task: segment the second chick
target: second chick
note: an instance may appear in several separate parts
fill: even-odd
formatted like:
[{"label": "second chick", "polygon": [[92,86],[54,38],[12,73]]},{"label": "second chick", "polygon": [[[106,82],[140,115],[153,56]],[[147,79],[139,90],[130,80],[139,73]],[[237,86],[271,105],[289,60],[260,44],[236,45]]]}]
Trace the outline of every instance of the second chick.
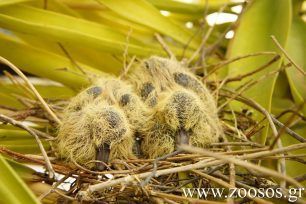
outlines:
[{"label": "second chick", "polygon": [[144,128],[145,136],[142,141],[141,146],[142,153],[148,158],[155,158],[173,152],[179,144],[188,144],[200,147],[207,147],[210,143],[217,142],[223,134],[217,114],[217,110],[214,99],[207,89],[196,77],[180,64],[176,61],[158,57],[151,57],[143,62],[129,74],[129,80],[134,86],[138,94],[151,110],[149,119]]}]

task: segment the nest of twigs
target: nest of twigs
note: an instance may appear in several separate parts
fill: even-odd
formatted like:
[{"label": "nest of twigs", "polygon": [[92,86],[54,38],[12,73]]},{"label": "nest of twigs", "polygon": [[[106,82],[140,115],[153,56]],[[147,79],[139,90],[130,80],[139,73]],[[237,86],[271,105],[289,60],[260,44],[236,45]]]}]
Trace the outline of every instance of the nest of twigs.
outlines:
[{"label": "nest of twigs", "polygon": [[[56,200],[60,203],[64,202],[103,203],[178,203],[186,202],[195,203],[208,203],[212,201],[226,202],[234,198],[226,198],[224,195],[217,197],[211,192],[201,198],[196,193],[192,196],[188,193],[188,189],[201,188],[225,188],[227,193],[232,188],[256,189],[265,188],[281,188],[284,195],[281,199],[288,201],[288,187],[299,188],[303,186],[298,182],[306,179],[302,177],[292,178],[286,175],[285,171],[284,160],[293,160],[305,164],[305,161],[298,156],[290,153],[292,151],[305,148],[305,139],[284,125],[276,118],[255,102],[242,96],[239,92],[233,92],[222,87],[217,83],[210,81],[206,81],[213,91],[220,107],[219,115],[225,135],[225,140],[211,144],[209,149],[205,149],[188,146],[182,146],[176,151],[168,155],[153,159],[116,160],[108,165],[108,169],[102,172],[87,169],[77,164],[73,165],[68,165],[54,158],[54,151],[42,149],[42,157],[36,157],[29,155],[24,155],[1,147],[0,152],[13,158],[18,161],[37,164],[46,167],[45,173],[37,173],[37,179],[52,186],[46,191],[40,194],[40,200],[47,203],[49,199]],[[23,111],[5,110],[11,118],[1,114],[1,120],[24,129],[36,137],[37,142],[55,140],[52,134],[40,131],[27,126],[16,120],[22,120],[30,116],[43,121],[49,121],[49,126],[55,126],[56,122],[46,111],[34,102],[33,107]],[[272,130],[265,145],[252,141],[253,137],[261,133],[266,126],[270,126]],[[262,203],[271,202],[265,198],[253,197],[242,192],[240,197],[234,199],[240,203],[251,201]],[[284,131],[298,141],[299,143],[282,148],[279,138]],[[243,103],[247,108],[240,112],[228,110],[225,105],[233,99]],[[48,104],[60,113],[68,101],[53,101]],[[262,121],[256,122],[248,109],[257,110],[263,117]],[[274,164],[275,169],[259,166],[267,160]],[[183,172],[184,178],[178,175]],[[65,183],[66,188],[62,188]]]}]

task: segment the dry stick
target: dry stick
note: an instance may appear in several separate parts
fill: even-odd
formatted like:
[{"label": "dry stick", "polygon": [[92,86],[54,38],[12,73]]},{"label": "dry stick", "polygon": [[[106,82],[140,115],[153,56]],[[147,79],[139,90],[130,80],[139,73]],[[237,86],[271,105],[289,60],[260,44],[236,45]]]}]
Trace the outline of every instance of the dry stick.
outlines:
[{"label": "dry stick", "polygon": [[253,142],[223,142],[221,143],[211,143],[210,146],[245,146],[258,147],[262,147],[264,146]]},{"label": "dry stick", "polygon": [[302,158],[306,157],[306,154],[295,154],[293,155],[276,156],[270,156],[265,158],[273,158],[271,159],[276,158],[282,158],[280,157],[285,158],[289,158],[287,159],[296,158]]},{"label": "dry stick", "polygon": [[0,114],[0,120],[6,123],[9,123],[13,125],[23,129],[25,130],[35,137],[37,143],[43,156],[46,163],[46,166],[49,172],[49,178],[53,178],[55,175],[55,173],[53,169],[52,165],[44,148],[42,143],[39,138],[37,134],[29,128],[20,122],[17,121],[2,114]]},{"label": "dry stick", "polygon": [[[197,170],[191,170],[195,173],[205,178],[214,182],[227,188],[236,188],[236,186],[232,184],[227,183],[220,179],[199,171]],[[244,191],[243,194],[252,200],[253,200],[258,203],[272,204],[271,203],[271,202],[263,200],[264,199],[253,197],[247,194],[244,194]]]},{"label": "dry stick", "polygon": [[56,182],[52,185],[51,189],[50,189],[46,192],[42,194],[38,197],[38,200],[41,201],[45,198],[51,193],[52,193],[52,189],[53,190],[59,186],[61,184],[68,178],[72,175],[73,172],[71,172],[67,174],[62,178]]},{"label": "dry stick", "polygon": [[[19,82],[16,78],[17,77],[12,76],[9,72],[6,71],[2,72],[6,75],[4,76],[7,76],[15,86],[23,92],[24,92],[24,93],[28,98],[32,98],[33,97],[33,93],[32,92],[29,88],[30,87],[25,86],[24,84]],[[24,91],[25,89],[25,93]]]},{"label": "dry stick", "polygon": [[40,102],[41,102],[42,106],[53,119],[59,124],[61,124],[61,121],[59,119],[53,112],[48,105],[41,96],[36,89],[27,78],[20,70],[20,69],[16,67],[16,66],[6,59],[0,56],[0,61],[2,62],[8,66],[18,74],[25,82],[33,92]]},{"label": "dry stick", "polygon": [[306,174],[305,174],[295,177],[295,181],[296,180],[300,182],[302,182],[306,180]]},{"label": "dry stick", "polygon": [[[235,100],[237,100],[244,103],[249,106],[254,108],[258,111],[265,115],[265,116],[269,115],[268,119],[271,118],[272,122],[272,124],[269,120],[270,126],[271,124],[275,125],[276,124],[277,126],[284,127],[285,125],[283,124],[272,115],[269,113],[257,103],[253,100],[251,99],[247,99],[240,95],[239,95],[235,97]],[[306,141],[303,137],[296,133],[292,130],[290,128],[286,127],[285,129],[287,133],[293,137],[294,138],[301,142],[305,143]],[[223,94],[221,92],[221,95],[226,97],[230,98],[232,97],[231,95]],[[228,90],[225,91],[227,91],[234,94],[232,91]]]},{"label": "dry stick", "polygon": [[119,77],[119,79],[123,79],[127,74],[129,70],[135,61],[136,60],[136,56],[134,54],[133,56],[129,63],[126,67],[126,69],[125,67]]},{"label": "dry stick", "polygon": [[261,81],[266,79],[266,78],[271,76],[279,72],[281,70],[277,70],[267,73],[267,74],[260,77],[256,80],[254,80],[252,79],[247,82],[236,89],[237,92],[232,95],[229,100],[228,100],[218,107],[218,111],[219,111],[225,106],[232,100],[239,96],[246,90],[250,88]]},{"label": "dry stick", "polygon": [[[228,76],[226,76],[221,82],[220,84],[217,80],[216,84],[217,82],[218,84],[216,88],[212,93],[213,96],[215,96],[215,101],[218,101],[219,99],[219,92],[221,88],[225,85],[226,81],[228,78]],[[203,81],[204,84],[206,81]]]},{"label": "dry stick", "polygon": [[[88,189],[85,191],[80,191],[80,195],[83,196],[90,196],[91,193],[97,191],[120,184],[127,184],[132,182],[135,180],[135,176],[140,179],[146,178],[152,174],[151,172],[146,172],[139,174],[135,175],[131,175],[121,178],[113,180],[88,186]],[[224,162],[219,160],[213,160],[213,162],[210,158],[209,160],[202,160],[194,164],[191,164],[179,167],[169,168],[171,169],[158,170],[156,171],[155,176],[156,177],[169,174],[174,173],[202,168],[215,165],[224,164]],[[301,149],[306,147],[306,146],[305,142],[301,144],[296,144],[285,147],[280,149],[276,149],[265,151],[253,153],[248,155],[244,155],[236,158],[245,159],[252,159],[264,156],[268,156],[284,152],[295,151],[293,150]]]},{"label": "dry stick", "polygon": [[[186,180],[179,185],[174,187],[174,188],[169,189],[164,191],[166,193],[170,193],[175,191],[179,189],[180,189],[188,184],[198,180],[198,177],[197,177],[190,179]],[[180,180],[179,178],[178,180]]]},{"label": "dry stick", "polygon": [[72,57],[65,47],[60,43],[58,43],[59,46],[64,53],[69,59],[75,67],[81,71],[81,73],[87,76],[87,74],[82,67],[78,65],[78,64]]},{"label": "dry stick", "polygon": [[[265,115],[269,122],[270,126],[272,130],[273,135],[276,139],[278,136],[278,132],[276,128],[274,123],[273,122],[271,115],[267,111],[254,101],[253,100],[253,105],[255,105],[260,111],[261,112]],[[286,168],[285,159],[283,158],[279,160],[278,167],[281,172],[283,175],[284,177],[286,174]],[[278,143],[279,148],[283,148],[281,140],[277,140],[277,145]],[[284,179],[281,183],[281,185],[284,189],[286,185],[285,180]],[[237,95],[237,93],[235,97],[239,96]]]},{"label": "dry stick", "polygon": [[229,78],[228,77],[227,82],[239,81],[243,79],[244,78],[248,77],[263,70],[280,59],[280,55],[277,55],[275,56],[269,61],[263,65],[256,69],[245,74],[239,75],[235,77]]},{"label": "dry stick", "polygon": [[208,68],[212,67],[214,68],[210,71],[209,71],[207,75],[203,77],[203,81],[204,80],[209,76],[224,66],[231,63],[242,59],[256,56],[265,55],[277,55],[277,53],[273,52],[257,52],[259,53],[254,53],[241,56],[236,57],[219,63],[217,64],[212,65],[208,66]]},{"label": "dry stick", "polygon": [[[249,99],[245,99],[240,95],[238,94],[235,98],[236,100],[240,99],[243,102],[249,105],[257,110],[263,114],[267,118],[270,125],[273,133],[275,137],[276,137],[278,133],[274,123],[273,122],[272,118],[268,111],[263,108],[263,107],[253,100]],[[230,92],[232,91],[226,90]],[[231,97],[233,96],[228,96]],[[225,96],[227,96],[226,94]]]},{"label": "dry stick", "polygon": [[237,22],[237,21],[233,22],[223,31],[224,32],[220,34],[217,40],[215,40],[215,41],[212,45],[207,48],[207,52],[205,52],[211,55],[213,54],[216,49],[222,41],[223,40],[224,40],[227,33],[233,28],[234,28]]},{"label": "dry stick", "polygon": [[164,41],[162,37],[157,33],[155,33],[154,36],[160,44],[164,50],[170,58],[171,59],[176,59],[175,55],[173,53]]},{"label": "dry stick", "polygon": [[[294,112],[291,117],[288,120],[285,126],[282,128],[280,130],[278,134],[275,138],[271,145],[270,144],[270,149],[273,149],[276,143],[277,143],[279,147],[282,147],[282,140],[281,142],[280,137],[285,130],[285,128],[284,127],[289,126],[290,122],[291,123],[295,116]],[[279,165],[280,165],[279,167],[282,173],[283,171],[283,174],[286,174],[286,169],[285,158],[281,158],[279,161]],[[281,184],[281,187],[285,189],[286,185],[285,181],[284,183],[283,181]],[[302,108],[302,105],[301,105],[299,109]],[[284,156],[283,153],[282,156]]]},{"label": "dry stick", "polygon": [[218,159],[222,161],[233,163],[240,166],[244,167],[248,169],[256,170],[267,175],[271,176],[287,181],[297,187],[302,187],[302,185],[296,181],[294,179],[287,176],[271,170],[267,168],[263,167],[247,162],[228,156],[219,155],[213,152],[199,148],[195,147],[191,147],[186,145],[181,145],[181,147],[180,148],[185,151],[193,153],[198,153],[202,154]]},{"label": "dry stick", "polygon": [[[285,130],[284,126],[285,127],[289,126],[292,122],[292,121],[294,118],[295,117],[295,113],[293,113],[289,118],[287,122],[285,124],[280,130],[278,134],[272,143],[271,142],[270,149],[273,149],[275,145],[280,138],[282,134]],[[300,106],[299,109],[303,107],[301,106]]]},{"label": "dry stick", "polygon": [[305,116],[298,112],[294,110],[290,109],[282,111],[279,115],[277,115],[276,119],[277,117],[277,119],[288,113],[293,113],[297,116],[299,117],[304,121],[306,121],[306,116]]},{"label": "dry stick", "polygon": [[[196,57],[203,49],[206,43],[212,32],[213,31],[216,24],[216,22],[214,22],[214,24],[209,28],[207,32],[203,38],[199,47],[198,48],[193,54],[187,62],[187,65],[189,65]],[[226,8],[227,4],[223,6],[219,9],[218,14],[218,15],[223,12],[224,9]]]},{"label": "dry stick", "polygon": [[277,119],[272,115],[273,116],[271,116],[274,123],[278,126],[282,128],[285,128],[285,131],[294,138],[299,141],[303,143],[305,143],[306,141],[306,139],[301,136],[286,126]]},{"label": "dry stick", "polygon": [[240,95],[246,90],[253,85],[259,81],[256,81],[250,80],[241,87],[239,88],[241,89],[234,94],[226,101],[218,107],[218,112],[220,111],[228,104],[233,100]]},{"label": "dry stick", "polygon": [[288,152],[296,150],[305,148],[306,146],[306,144],[304,143],[299,143],[301,144],[296,144],[281,148],[278,149],[268,150],[269,149],[265,150],[263,149],[262,151],[253,153],[246,155],[238,156],[238,158],[245,159],[255,159],[259,158],[260,159],[261,157],[265,157],[281,153]]},{"label": "dry stick", "polygon": [[305,76],[306,76],[306,72],[300,67],[295,63],[285,50],[280,44],[277,40],[274,35],[269,36],[271,37],[273,41],[276,45],[283,53],[290,62],[295,66],[297,70],[303,74]]},{"label": "dry stick", "polygon": [[54,140],[56,138],[46,133],[36,129],[28,127],[30,129],[34,132],[39,136],[43,138],[48,139],[50,142],[50,140]]},{"label": "dry stick", "polygon": [[[248,137],[243,133],[243,131],[237,128],[232,127],[231,125],[226,123],[225,121],[221,121],[222,124],[224,128],[229,130],[230,131],[235,132],[240,136],[230,135],[228,136],[235,138],[244,142],[251,142],[249,139],[248,141]],[[254,142],[255,144],[260,146],[264,146],[264,145]]]},{"label": "dry stick", "polygon": [[218,38],[215,42],[215,43],[208,47],[207,50],[208,55],[212,55],[219,46],[220,48],[220,44],[224,39],[226,40],[225,36],[226,36],[227,33],[235,27],[237,22],[232,22],[234,23],[230,24]]},{"label": "dry stick", "polygon": [[[236,174],[235,165],[236,164],[232,163],[227,164],[229,165],[230,181],[230,185],[232,185],[234,189],[235,188]],[[236,117],[233,110],[231,108],[231,111],[233,115],[235,124],[235,128],[237,131],[239,136],[240,136],[238,127],[237,126],[237,122]],[[227,197],[227,203],[231,204],[235,203],[234,202],[233,198],[229,197],[228,199]],[[233,149],[229,146],[226,146],[226,150],[227,152],[231,152],[232,150]],[[225,142],[228,143],[228,141],[226,137],[224,137]]]},{"label": "dry stick", "polygon": [[[134,181],[136,179],[133,177],[137,176],[137,178],[142,179],[152,175],[151,171],[135,175],[131,175],[121,178],[109,181],[102,183],[91,185],[89,186],[87,190],[82,192],[86,194],[84,195],[89,195],[93,192],[97,191],[120,184],[126,184]],[[180,167],[175,167],[170,169],[158,170],[156,171],[155,176],[156,177],[163,175],[185,171],[191,170],[193,169],[200,168],[212,165],[223,163],[224,162],[220,161],[207,162],[207,160],[203,160],[194,164],[187,165]]]},{"label": "dry stick", "polygon": [[54,192],[65,198],[69,200],[74,201],[76,200],[76,198],[69,196],[66,195],[56,189],[54,189],[50,192]]},{"label": "dry stick", "polygon": [[127,34],[126,39],[126,44],[123,55],[123,73],[127,71],[125,71],[127,68],[127,59],[129,44],[129,40],[131,35],[133,31],[133,30],[134,29],[130,28]]},{"label": "dry stick", "polygon": [[162,198],[166,203],[173,204],[180,204],[176,202],[166,198]]},{"label": "dry stick", "polygon": [[62,67],[64,68],[55,68],[55,70],[67,72],[75,75],[81,77],[88,79],[89,78],[85,75],[78,72],[76,72],[71,69],[67,69],[67,67]]},{"label": "dry stick", "polygon": [[[11,157],[15,160],[24,162],[25,161],[32,163],[35,163],[40,165],[44,165],[47,163],[43,160],[42,160],[30,157],[26,155],[12,151],[6,148],[2,147],[0,147],[0,153],[5,154]],[[65,174],[71,170],[72,169],[68,169],[67,167],[55,164],[53,164],[54,169],[61,174]]]},{"label": "dry stick", "polygon": [[190,37],[183,49],[182,56],[181,60],[183,60],[185,56],[185,53],[190,44],[195,37],[200,33],[201,29],[204,31],[206,27],[207,23],[206,21],[206,17],[208,12],[209,4],[208,5],[208,0],[205,0],[205,8],[203,14],[202,19],[204,23],[200,23],[200,25],[196,32]]},{"label": "dry stick", "polygon": [[172,156],[174,156],[182,152],[180,151],[175,151],[169,154],[167,154],[163,156],[156,158],[153,163],[153,170],[150,176],[147,177],[145,181],[141,183],[142,188],[143,187],[155,176],[157,169],[157,163],[160,161]]}]

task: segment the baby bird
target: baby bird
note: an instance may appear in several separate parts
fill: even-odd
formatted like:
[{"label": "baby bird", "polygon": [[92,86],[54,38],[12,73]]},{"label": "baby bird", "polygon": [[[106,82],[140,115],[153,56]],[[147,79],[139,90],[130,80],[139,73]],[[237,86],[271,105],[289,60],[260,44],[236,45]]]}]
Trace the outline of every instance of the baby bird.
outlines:
[{"label": "baby bird", "polygon": [[133,152],[134,144],[134,136],[139,128],[145,123],[146,108],[138,96],[134,93],[129,85],[117,79],[111,77],[106,79],[101,79],[97,81],[90,87],[86,89],[73,98],[64,113],[62,125],[59,128],[57,139],[55,146],[59,157],[64,158],[69,161],[76,162],[86,167],[91,168],[95,167],[100,171],[105,169],[105,163],[111,162],[115,159],[126,159],[135,157]]},{"label": "baby bird", "polygon": [[144,155],[149,158],[155,158],[173,152],[178,145],[183,144],[188,144],[200,147],[205,147],[214,142],[217,142],[222,135],[222,131],[217,114],[217,110],[215,102],[208,90],[197,78],[177,61],[158,57],[151,57],[143,62],[131,72],[128,79],[134,86],[137,93],[145,103],[150,108],[151,112],[148,121],[143,128],[145,135],[141,144],[141,149]]}]

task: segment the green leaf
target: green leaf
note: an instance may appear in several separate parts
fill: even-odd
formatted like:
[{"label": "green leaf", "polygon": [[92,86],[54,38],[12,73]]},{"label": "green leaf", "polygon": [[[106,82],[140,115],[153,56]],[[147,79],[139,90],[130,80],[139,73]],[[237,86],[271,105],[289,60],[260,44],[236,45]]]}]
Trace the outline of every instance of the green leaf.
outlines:
[{"label": "green leaf", "polygon": [[[99,51],[82,46],[74,45],[67,45],[63,43],[61,44],[64,48],[69,54],[73,60],[82,64],[88,65],[88,66],[104,72],[117,75],[121,72],[122,68],[122,63],[111,54]],[[61,48],[58,43],[53,42],[44,38],[26,34],[16,33],[15,34],[28,44],[34,47],[50,52],[68,59],[67,55]],[[86,68],[87,67],[81,67]]]},{"label": "green leaf", "polygon": [[[130,1],[122,0],[113,1],[111,0],[97,0],[118,14],[129,20],[133,21],[151,28],[161,33],[169,36],[181,43],[186,44],[192,38],[193,34],[186,29],[180,26],[173,21],[166,17],[161,15],[160,11],[147,1],[143,0],[128,0]],[[195,40],[190,43],[191,47],[196,49],[199,45],[199,41]]]},{"label": "green leaf", "polygon": [[[161,10],[166,10],[168,11],[182,13],[186,13],[190,15],[200,14],[201,15],[205,12],[206,6],[205,4],[201,3],[186,3],[177,1],[169,0],[148,0],[149,2]],[[223,5],[232,3],[234,3],[229,0],[212,0],[214,1],[210,1],[206,2],[208,3],[207,7],[210,9],[218,10]]]},{"label": "green leaf", "polygon": [[[0,55],[10,61],[18,67],[24,71],[42,77],[48,78],[52,80],[57,81],[66,85],[72,88],[79,88],[84,85],[88,83],[87,78],[78,71],[72,64],[69,59],[57,55],[49,52],[32,47],[31,46],[21,42],[19,42],[8,37],[0,34]],[[85,65],[80,64],[80,66],[93,72],[94,70],[98,75],[98,71]]]},{"label": "green leaf", "polygon": [[[296,14],[292,20],[292,24],[286,48],[288,54],[296,64],[298,64],[306,73],[306,23]],[[296,103],[301,104],[305,102],[306,98],[306,77],[299,71],[294,67],[290,67],[292,68],[286,69],[286,73],[290,84],[291,92]],[[304,105],[303,113],[306,115],[306,106]]]},{"label": "green leaf", "polygon": [[34,181],[35,179],[38,180],[39,178],[39,176],[35,175],[36,171],[29,167],[21,163],[19,163],[15,161],[8,158],[6,158],[6,160],[9,164],[20,177],[24,180],[28,182],[29,181]]},{"label": "green leaf", "polygon": [[76,17],[81,17],[77,12],[72,9],[71,9],[61,1],[56,0],[52,0],[44,1],[46,0],[40,1],[35,1],[31,0],[33,1],[27,3],[26,5],[35,6],[33,7],[43,8],[47,10],[53,11],[64,14]]},{"label": "green leaf", "polygon": [[[281,53],[270,38],[273,34],[283,47],[286,43],[286,42],[290,26],[291,18],[291,5],[290,0],[257,0],[252,2],[250,6],[241,17],[239,24],[239,26],[235,32],[235,35],[228,50],[227,57],[231,58],[257,52],[272,51],[279,53],[281,56]],[[245,92],[244,95],[256,101],[269,111],[271,110],[271,103],[274,86],[277,75],[273,75],[261,81],[253,87]],[[241,75],[254,70],[268,62],[271,58],[271,56],[259,56],[241,60],[230,64],[228,68],[228,75],[233,76]],[[277,70],[280,66],[281,60],[278,61],[259,73],[252,75],[252,79],[256,80],[260,77],[274,70]],[[231,87],[235,88],[245,83],[249,78],[238,82],[231,83]],[[259,142],[264,143],[266,139],[267,131],[265,131],[261,138],[256,138]],[[255,112],[254,114],[256,118],[260,120],[262,117],[260,114]]]},{"label": "green leaf", "polygon": [[30,1],[34,1],[32,0],[1,0],[0,3],[0,7],[3,6],[11,5],[14,4],[26,2]]},{"label": "green leaf", "polygon": [[[126,46],[126,36],[120,33],[113,28],[92,22],[58,13],[32,7],[19,5],[0,8],[0,26],[15,31],[51,39],[56,42],[60,42],[69,45],[76,45],[88,47],[102,51],[106,51],[112,53],[122,54]],[[130,37],[129,49],[129,53],[144,56],[154,54],[164,54],[160,48],[159,50],[148,48],[137,40]]]},{"label": "green leaf", "polygon": [[14,204],[39,204],[39,202],[34,195],[18,175],[2,156],[1,154],[0,157],[0,170],[1,168],[0,175],[1,184],[0,187],[0,201],[1,203]]},{"label": "green leaf", "polygon": [[[34,137],[27,132],[23,130],[18,130],[0,129],[0,144],[1,146],[20,153],[25,153],[30,154],[39,153],[41,152],[38,146]],[[49,143],[42,140],[43,145],[45,149],[49,149]]]},{"label": "green leaf", "polygon": [[[43,98],[55,100],[66,99],[70,98],[76,94],[77,93],[67,87],[62,86],[44,85],[35,85],[34,83],[34,86]],[[17,88],[16,85],[9,84],[5,84],[5,85],[0,83],[0,93],[7,94],[5,95],[10,95],[14,94],[23,95],[24,93],[24,89]],[[16,102],[17,100],[15,96]]]},{"label": "green leaf", "polygon": [[7,106],[7,107],[16,108],[18,109],[24,107],[24,105],[16,99],[16,97],[11,96],[6,93],[1,93],[0,91],[0,96],[1,100],[0,101],[0,105]]}]

